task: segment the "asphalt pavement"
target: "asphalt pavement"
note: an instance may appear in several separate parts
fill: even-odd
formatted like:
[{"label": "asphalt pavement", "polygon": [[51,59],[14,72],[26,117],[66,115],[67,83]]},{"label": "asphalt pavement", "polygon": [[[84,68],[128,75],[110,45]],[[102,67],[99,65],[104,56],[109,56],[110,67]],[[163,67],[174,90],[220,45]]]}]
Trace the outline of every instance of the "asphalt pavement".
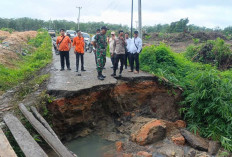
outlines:
[{"label": "asphalt pavement", "polygon": [[[53,60],[50,73],[51,73],[51,76],[48,84],[47,89],[50,92],[62,91],[71,92],[76,92],[81,90],[99,86],[102,85],[110,85],[117,84],[119,78],[115,78],[110,75],[114,72],[111,66],[112,66],[110,58],[107,58],[106,61],[105,69],[104,69],[102,74],[106,76],[105,80],[102,81],[97,79],[97,73],[95,59],[94,53],[87,53],[87,51],[84,55],[84,67],[86,71],[85,72],[81,72],[81,76],[78,76],[76,70],[76,62],[75,55],[73,49],[71,49],[70,52],[70,59],[71,71],[67,70],[66,66],[64,71],[60,71],[61,66],[60,63],[60,56],[55,54],[53,51]],[[141,71],[140,72],[139,74],[135,74],[130,72],[128,72],[128,69],[124,69],[122,73],[122,78],[119,79],[131,79],[143,77],[151,77],[153,76],[149,74]],[[117,71],[117,76],[119,72],[120,71]]]}]

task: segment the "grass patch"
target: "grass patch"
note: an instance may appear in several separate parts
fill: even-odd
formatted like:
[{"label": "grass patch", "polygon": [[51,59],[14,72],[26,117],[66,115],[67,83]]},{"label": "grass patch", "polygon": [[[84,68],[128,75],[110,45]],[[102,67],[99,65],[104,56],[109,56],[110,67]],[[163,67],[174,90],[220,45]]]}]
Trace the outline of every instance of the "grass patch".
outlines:
[{"label": "grass patch", "polygon": [[24,84],[20,84],[19,89],[15,96],[17,97],[17,100],[23,100],[25,96],[34,91],[38,89],[40,84],[41,84],[45,81],[50,77],[50,74],[46,74],[44,75],[40,75],[36,76],[35,74],[34,78],[25,84],[23,83]]},{"label": "grass patch", "polygon": [[1,28],[0,30],[9,32],[10,34],[15,31],[14,29],[10,28]]},{"label": "grass patch", "polygon": [[29,44],[36,48],[36,50],[28,55],[26,56],[21,56],[22,59],[18,61],[15,61],[16,68],[9,68],[2,65],[0,65],[0,89],[1,91],[5,91],[15,86],[31,77],[34,74],[40,69],[44,67],[49,63],[52,61],[52,48],[51,39],[49,35],[46,31],[40,31],[42,30],[38,31],[38,35],[34,39],[30,39]]},{"label": "grass patch", "polygon": [[208,64],[193,62],[187,59],[183,53],[178,54],[171,51],[171,49],[164,44],[160,44],[159,46],[153,46],[145,47],[142,52],[140,56],[141,66],[141,70],[143,70],[154,74],[162,78],[163,77],[167,79],[174,84],[180,86],[184,89],[183,97],[184,99],[181,103],[182,107],[181,112],[187,122],[189,130],[199,134],[204,137],[214,140],[219,140],[224,148],[232,152],[232,108],[231,104],[232,100],[232,70],[220,71],[215,67]]}]

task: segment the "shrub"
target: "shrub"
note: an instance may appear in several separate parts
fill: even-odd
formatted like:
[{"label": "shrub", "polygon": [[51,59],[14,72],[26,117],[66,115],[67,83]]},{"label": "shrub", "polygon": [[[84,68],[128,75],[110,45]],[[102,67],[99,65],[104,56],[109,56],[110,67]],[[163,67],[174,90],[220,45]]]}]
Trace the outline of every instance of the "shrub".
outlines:
[{"label": "shrub", "polygon": [[143,50],[143,54],[142,52],[140,56],[141,68],[142,70],[153,73],[161,77],[165,77],[166,78],[173,83],[177,85],[180,85],[185,86],[185,77],[189,71],[191,71],[197,68],[205,68],[200,64],[194,64],[185,58],[184,58],[182,54],[177,54],[172,52],[170,48],[165,45],[165,44],[162,43],[158,46],[153,46],[145,47]]},{"label": "shrub", "polygon": [[[232,70],[220,71],[208,64],[192,62],[186,58],[180,53],[173,53],[168,47],[163,44],[162,45],[145,47],[140,55],[141,69],[162,77],[167,78],[170,82],[182,87],[184,90],[181,112],[188,124],[188,129],[196,133],[197,132],[204,137],[210,138],[214,140],[219,140],[225,149],[232,151],[232,108],[231,104],[232,100]],[[218,40],[213,49],[217,49],[224,50],[221,42]],[[199,47],[192,46],[187,49],[192,52],[198,52]]]},{"label": "shrub", "polygon": [[149,40],[151,37],[151,35],[145,35],[145,40]]},{"label": "shrub", "polygon": [[195,45],[199,44],[200,40],[201,39],[195,38],[191,39],[193,40],[194,44]]},{"label": "shrub", "polygon": [[10,33],[10,34],[15,31],[14,29],[10,28],[1,28],[2,31],[6,31]]},{"label": "shrub", "polygon": [[193,73],[188,76],[191,80],[191,87],[185,91],[185,99],[182,103],[187,108],[182,108],[185,118],[189,125],[189,129],[195,132],[199,132],[202,136],[210,138],[214,140],[219,140],[226,149],[231,151],[232,149],[232,108],[231,104],[232,98],[232,83],[230,79],[222,79],[219,72],[213,69],[208,71],[197,71]]},{"label": "shrub", "polygon": [[185,56],[193,61],[200,62],[213,65],[214,66],[218,67],[218,68],[223,70],[228,69],[231,67],[232,63],[232,52],[230,49],[229,45],[225,44],[224,40],[219,38],[216,39],[218,40],[209,40],[205,43],[199,46],[189,46],[187,49]]}]

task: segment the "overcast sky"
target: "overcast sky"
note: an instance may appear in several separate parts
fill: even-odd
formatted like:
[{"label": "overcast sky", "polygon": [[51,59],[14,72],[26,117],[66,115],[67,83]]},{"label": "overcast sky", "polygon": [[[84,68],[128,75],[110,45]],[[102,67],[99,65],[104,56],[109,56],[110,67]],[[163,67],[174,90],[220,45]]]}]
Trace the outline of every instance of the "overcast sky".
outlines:
[{"label": "overcast sky", "polygon": [[[77,10],[76,6],[82,6],[80,22],[97,21],[95,22],[103,21],[108,23],[125,24],[130,25],[131,5],[131,0],[6,0],[1,0],[0,11],[0,17],[7,18],[11,18],[28,17],[41,19],[46,20],[64,19],[66,20],[77,21],[78,10]],[[191,24],[194,24],[200,26],[205,26],[210,28],[214,28],[218,26],[222,28],[232,25],[232,0],[142,0],[142,7],[143,25],[153,25],[161,23],[162,24],[170,23],[178,20],[182,18],[189,18]],[[138,0],[134,0],[134,21],[138,21],[137,20]]]}]

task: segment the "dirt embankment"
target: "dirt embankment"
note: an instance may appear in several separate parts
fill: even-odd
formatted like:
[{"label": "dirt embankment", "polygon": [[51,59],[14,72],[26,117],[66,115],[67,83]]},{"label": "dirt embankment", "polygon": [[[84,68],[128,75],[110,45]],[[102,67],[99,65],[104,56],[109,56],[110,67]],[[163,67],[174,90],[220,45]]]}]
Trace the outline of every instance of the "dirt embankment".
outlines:
[{"label": "dirt embankment", "polygon": [[[53,113],[53,124],[54,128],[63,139],[69,139],[70,132],[74,137],[76,133],[78,134],[81,128],[80,126],[87,126],[92,124],[93,123],[97,124],[98,127],[103,120],[103,117],[108,117],[105,119],[109,119],[109,114],[115,118],[119,118],[121,114],[122,115],[128,112],[137,111],[141,115],[154,115],[155,113],[156,117],[163,118],[169,120],[178,120],[179,118],[178,106],[176,102],[180,99],[181,91],[176,89],[171,90],[159,84],[155,81],[149,81],[125,82],[118,84],[114,87],[107,87],[103,90],[99,90],[91,89],[77,95],[71,98],[58,98],[52,103],[48,105],[49,110]],[[175,95],[168,92],[173,92],[177,94]]]},{"label": "dirt embankment", "polygon": [[5,66],[13,68],[14,66],[13,61],[15,60],[19,60],[20,58],[19,56],[25,53],[23,52],[26,51],[28,46],[27,44],[29,39],[36,37],[37,33],[36,31],[17,32],[13,32],[11,35],[9,32],[3,31],[0,30],[0,64]]},{"label": "dirt embankment", "polygon": [[226,36],[221,33],[215,32],[197,32],[195,33],[164,33],[162,34],[158,33],[154,33],[149,36],[151,36],[150,40],[162,41],[167,42],[181,42],[192,41],[194,39],[199,39],[200,41],[201,42],[209,40],[214,40],[218,38],[220,38],[224,40],[227,40]]},{"label": "dirt embankment", "polygon": [[[150,45],[154,44],[157,45],[161,42],[165,43],[171,47],[174,52],[181,52],[185,51],[188,46],[195,43],[194,42],[193,40],[200,40],[197,42],[201,43],[204,42],[208,40],[215,40],[218,38],[225,40],[225,42],[232,45],[232,42],[226,38],[226,36],[221,33],[217,32],[197,32],[193,33],[158,33],[146,34],[147,37],[145,37],[144,42],[145,45]],[[232,47],[231,48],[232,50]]]}]

